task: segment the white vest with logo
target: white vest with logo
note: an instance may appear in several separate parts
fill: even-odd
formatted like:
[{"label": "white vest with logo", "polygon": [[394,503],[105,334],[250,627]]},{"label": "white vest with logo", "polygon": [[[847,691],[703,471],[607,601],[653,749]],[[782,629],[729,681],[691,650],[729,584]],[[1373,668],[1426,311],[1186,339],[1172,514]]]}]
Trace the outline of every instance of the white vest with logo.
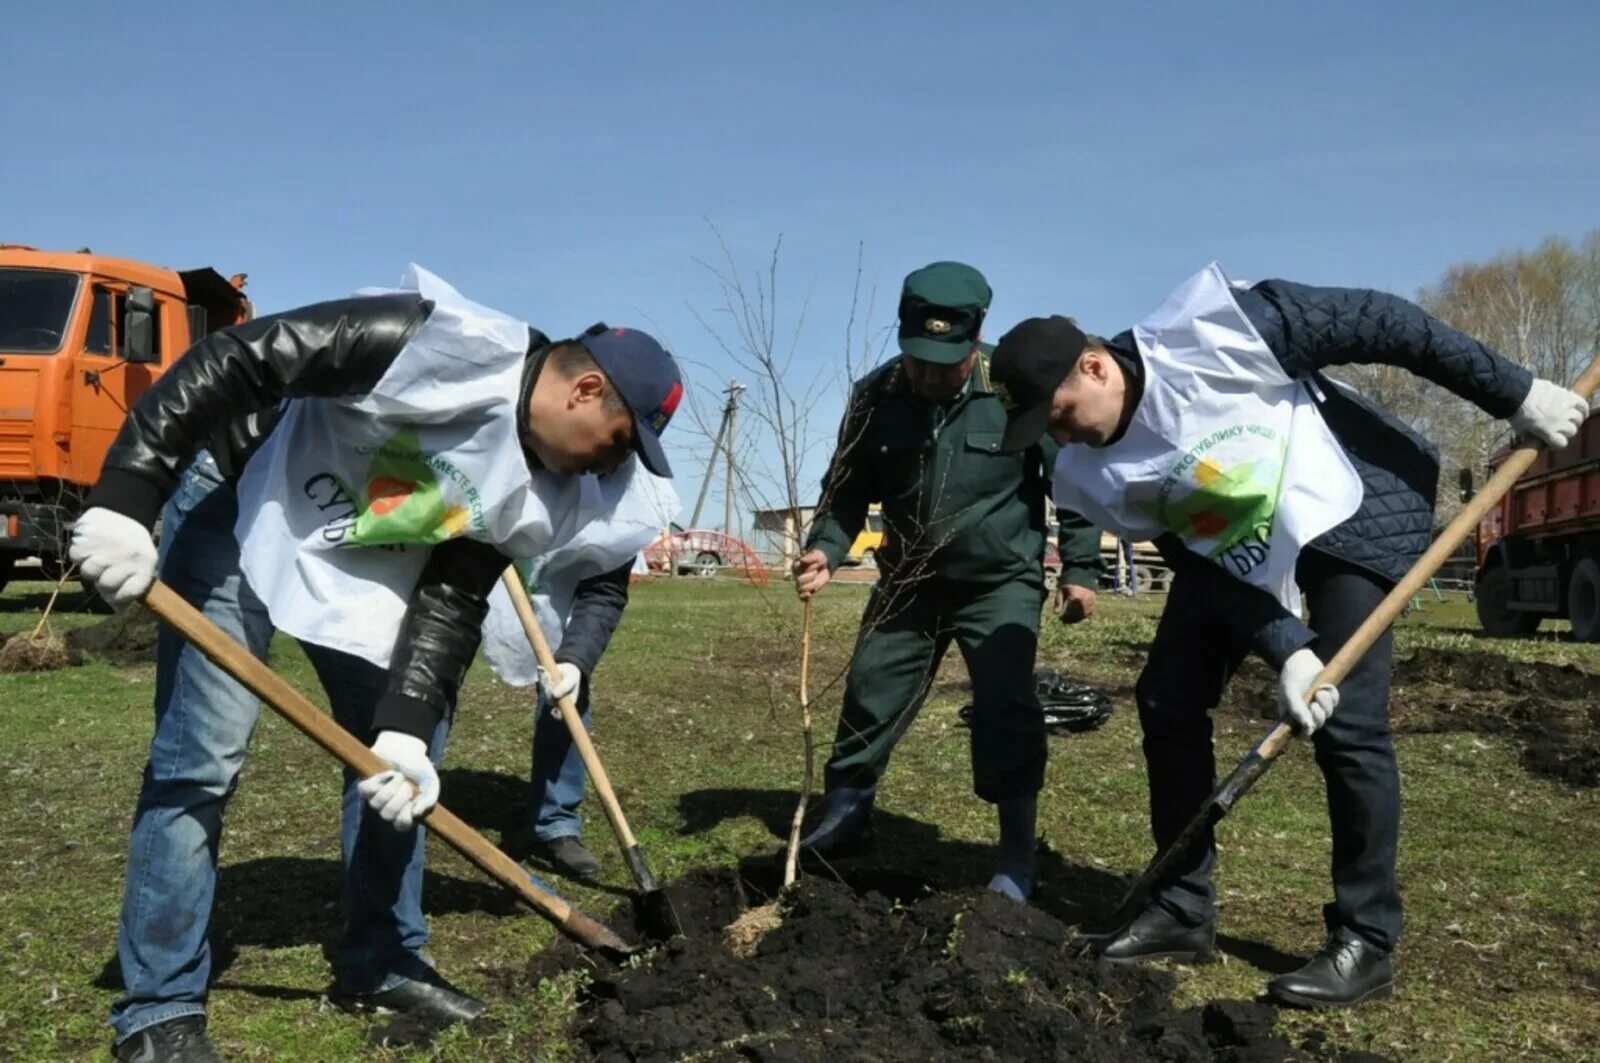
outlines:
[{"label": "white vest with logo", "polygon": [[1272,593],[1291,613],[1301,610],[1294,565],[1303,546],[1356,513],[1364,494],[1360,478],[1321,415],[1311,381],[1291,379],[1238,305],[1220,267],[1213,263],[1179,286],[1157,310],[1132,330],[1146,373],[1143,395],[1123,437],[1108,447],[1069,445],[1060,450],[1053,478],[1055,502],[1128,539],[1144,540],[1175,533],[1191,550],[1223,566],[1232,575]]},{"label": "white vest with logo", "polygon": [[[435,306],[370,393],[353,399],[292,399],[272,434],[247,464],[238,484],[239,514],[235,528],[244,575],[280,631],[387,667],[415,585],[432,545],[462,536],[493,544],[530,576],[535,608],[552,647],[558,644],[578,580],[622,565],[648,544],[679,506],[669,482],[651,475],[634,458],[612,477],[563,476],[529,470],[519,436],[517,407],[529,339],[527,324],[466,299],[440,278],[412,265],[398,290],[418,292]],[[485,629],[485,653],[500,676],[521,686],[534,681],[533,658],[503,587],[496,587]]]}]

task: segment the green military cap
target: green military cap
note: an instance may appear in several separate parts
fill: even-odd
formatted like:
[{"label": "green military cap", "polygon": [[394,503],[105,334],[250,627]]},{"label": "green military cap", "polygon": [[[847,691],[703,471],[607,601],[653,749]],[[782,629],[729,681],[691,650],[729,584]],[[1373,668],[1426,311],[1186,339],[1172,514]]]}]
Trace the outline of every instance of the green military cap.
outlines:
[{"label": "green military cap", "polygon": [[981,273],[967,264],[941,260],[915,271],[906,277],[899,306],[899,339],[902,352],[921,361],[946,365],[956,364],[964,359],[976,343],[983,319],[992,300],[992,290]]}]

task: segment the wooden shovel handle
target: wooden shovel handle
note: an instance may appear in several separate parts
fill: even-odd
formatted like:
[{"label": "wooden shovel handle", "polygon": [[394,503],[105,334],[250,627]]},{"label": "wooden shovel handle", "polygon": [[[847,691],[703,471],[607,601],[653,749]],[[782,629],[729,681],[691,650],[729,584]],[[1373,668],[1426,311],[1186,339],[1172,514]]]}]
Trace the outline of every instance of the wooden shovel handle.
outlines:
[{"label": "wooden shovel handle", "polygon": [[[565,723],[624,853],[637,847],[637,843],[590,737],[584,725],[574,695],[568,694],[558,700],[559,715]],[[526,590],[513,564],[504,571],[502,579],[540,667],[553,676],[559,669],[536,617]]]},{"label": "wooden shovel handle", "polygon": [[[161,621],[169,624],[222,669],[246,687],[307,736],[363,778],[389,769],[389,765],[168,586],[156,581],[143,601]],[[473,863],[580,942],[610,948],[626,946],[611,933],[560,898],[535,886],[518,864],[442,805],[436,805],[424,817],[430,829]]]},{"label": "wooden shovel handle", "polygon": [[[1338,686],[1370,648],[1403,612],[1412,598],[1422,590],[1460,544],[1546,449],[1540,443],[1521,442],[1474,497],[1466,503],[1436,540],[1319,673],[1306,695],[1324,686]],[[1292,727],[1280,722],[1257,747],[1257,752],[1269,759],[1278,755],[1292,738]],[[1596,355],[1571,386],[1572,390],[1587,399],[1600,387],[1600,354]]]}]

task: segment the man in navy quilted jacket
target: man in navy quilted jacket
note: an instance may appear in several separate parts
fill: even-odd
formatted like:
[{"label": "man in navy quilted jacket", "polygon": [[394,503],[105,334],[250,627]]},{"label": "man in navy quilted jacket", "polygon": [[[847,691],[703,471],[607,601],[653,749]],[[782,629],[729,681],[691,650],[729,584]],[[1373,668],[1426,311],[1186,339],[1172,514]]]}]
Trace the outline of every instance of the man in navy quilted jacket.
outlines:
[{"label": "man in navy quilted jacket", "polygon": [[[1064,316],[1025,320],[1000,340],[992,364],[1009,409],[1007,445],[1036,440],[1046,427],[1062,447],[1052,480],[1057,502],[1128,538],[1153,538],[1176,575],[1137,689],[1155,843],[1165,848],[1197,812],[1215,785],[1210,712],[1246,653],[1253,650],[1279,672],[1279,714],[1310,737],[1326,788],[1332,836],[1333,901],[1324,908],[1327,943],[1304,967],[1272,979],[1267,991],[1280,1002],[1301,1006],[1346,1006],[1393,992],[1392,954],[1403,924],[1396,867],[1401,800],[1388,712],[1392,640],[1385,632],[1337,688],[1310,690],[1324,665],[1420,556],[1431,540],[1438,460],[1429,443],[1376,404],[1322,374],[1339,364],[1374,363],[1399,366],[1438,384],[1554,450],[1568,444],[1589,410],[1582,396],[1532,374],[1403,299],[1371,290],[1314,287],[1278,280],[1237,286],[1213,265],[1184,284],[1145,322],[1107,341],[1086,336]],[[1151,904],[1121,929],[1092,942],[1108,960],[1209,960],[1215,946],[1214,840],[1209,831],[1157,886]]]}]

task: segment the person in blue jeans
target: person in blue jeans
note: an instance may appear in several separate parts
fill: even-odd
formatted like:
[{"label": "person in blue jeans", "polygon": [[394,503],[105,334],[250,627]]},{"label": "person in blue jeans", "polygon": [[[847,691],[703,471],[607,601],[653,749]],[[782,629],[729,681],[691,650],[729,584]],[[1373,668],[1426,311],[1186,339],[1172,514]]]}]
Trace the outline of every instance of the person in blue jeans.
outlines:
[{"label": "person in blue jeans", "polygon": [[[118,941],[125,991],[112,1010],[112,1024],[120,1041],[151,1025],[204,1014],[212,957],[206,933],[215,890],[223,811],[236,785],[261,706],[255,696],[214,666],[179,634],[163,625],[158,640],[154,735],[134,819]],[[451,995],[442,999],[470,1017],[483,1009],[471,998],[443,986],[424,953],[428,932],[421,908],[424,830],[397,832],[375,815],[365,815],[358,777],[347,769],[343,778],[341,843],[346,921],[336,949],[336,994],[353,1001],[392,996],[410,980],[433,984]],[[209,453],[203,451],[189,467],[164,510],[159,562],[161,579],[258,658],[265,659],[275,630],[264,608],[241,575],[234,529],[238,501]],[[387,688],[387,670],[347,654],[302,642],[339,724],[356,735],[370,733],[374,709]],[[450,722],[448,713],[434,727],[428,751],[434,762],[442,756]]]},{"label": "person in blue jeans", "polygon": [[554,712],[558,699],[575,690],[585,728],[590,723],[590,677],[605,650],[627,604],[631,563],[580,582],[561,642],[554,652],[559,674],[550,675],[541,671],[533,740],[529,813],[530,857],[561,874],[586,882],[598,876],[599,862],[581,841],[581,822],[578,812],[588,775],[566,725]]},{"label": "person in blue jeans", "polygon": [[[516,550],[539,538],[538,513],[519,506],[542,483],[589,474],[608,476],[635,459],[657,476],[671,476],[659,438],[683,392],[671,355],[641,331],[595,325],[575,339],[553,343],[536,330],[472,303],[428,275],[427,285],[324,303],[264,317],[209,334],[164,371],[129,412],[73,530],[69,557],[101,597],[119,608],[142,600],[157,575],[259,659],[267,656],[275,622],[242,570],[239,523],[247,512],[236,489],[255,455],[305,455],[346,471],[368,461],[360,438],[296,434],[322,410],[296,404],[335,401],[351,416],[381,417],[381,431],[428,431],[430,453],[466,478],[488,461],[527,475],[526,486],[501,496],[492,515],[469,528],[410,520],[372,556],[417,559],[381,585],[402,598],[386,667],[302,641],[339,722],[389,767],[365,779],[346,776],[342,801],[345,925],[335,949],[335,996],[354,1010],[395,1010],[434,1025],[474,1018],[485,1006],[439,976],[426,954],[427,932],[421,905],[425,819],[441,791],[437,768],[462,682],[478,648],[490,595]],[[164,632],[159,645],[156,723],[135,816],[118,940],[125,992],[113,1007],[114,1055],[127,1063],[208,1063],[220,1059],[207,1034],[206,1003],[212,963],[206,935],[214,897],[222,821],[260,710],[257,701],[180,638]],[[374,476],[355,490],[320,472],[304,483],[304,496],[274,496],[274,505],[298,506],[313,541],[338,542],[362,520],[386,520],[397,481]],[[272,579],[303,580],[310,560],[299,546]],[[150,529],[164,512],[164,543],[158,553]],[[409,390],[383,392],[390,378],[419,382]],[[473,402],[457,402],[462,387],[477,387]]]}]

